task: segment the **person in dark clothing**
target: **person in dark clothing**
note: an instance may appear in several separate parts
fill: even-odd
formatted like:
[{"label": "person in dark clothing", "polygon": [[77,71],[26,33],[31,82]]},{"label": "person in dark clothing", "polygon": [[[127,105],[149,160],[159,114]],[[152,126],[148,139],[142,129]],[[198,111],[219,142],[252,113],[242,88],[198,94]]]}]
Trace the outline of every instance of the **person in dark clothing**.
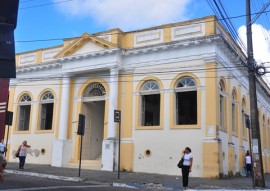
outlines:
[{"label": "person in dark clothing", "polygon": [[182,170],[182,177],[183,187],[184,189],[188,189],[188,183],[189,173],[190,173],[192,169],[193,157],[191,153],[191,149],[188,147],[186,147],[183,153],[183,156],[182,156],[184,160]]},{"label": "person in dark clothing", "polygon": [[245,157],[245,161],[247,173],[246,175],[247,177],[251,177],[252,173],[252,159],[248,150]]}]

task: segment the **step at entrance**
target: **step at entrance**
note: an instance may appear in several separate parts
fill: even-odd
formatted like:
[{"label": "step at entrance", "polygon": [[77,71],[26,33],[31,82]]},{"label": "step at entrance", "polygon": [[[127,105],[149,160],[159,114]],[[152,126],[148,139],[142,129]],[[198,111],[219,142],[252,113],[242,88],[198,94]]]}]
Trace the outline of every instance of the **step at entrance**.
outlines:
[{"label": "step at entrance", "polygon": [[[101,156],[99,160],[82,160],[81,163],[81,169],[97,170],[101,170]],[[64,167],[71,168],[79,168],[79,161],[75,162],[71,162],[64,165]]]}]

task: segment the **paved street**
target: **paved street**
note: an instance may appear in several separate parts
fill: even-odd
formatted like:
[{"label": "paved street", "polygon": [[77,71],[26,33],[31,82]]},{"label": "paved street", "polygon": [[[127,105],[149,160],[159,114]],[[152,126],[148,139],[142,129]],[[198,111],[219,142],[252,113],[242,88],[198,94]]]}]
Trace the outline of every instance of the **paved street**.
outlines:
[{"label": "paved street", "polygon": [[55,180],[44,178],[35,177],[27,176],[12,174],[7,174],[6,173],[4,182],[0,183],[0,190],[18,191],[39,190],[53,190],[57,191],[64,190],[66,191],[77,190],[102,191],[113,191],[120,190],[118,191],[131,190],[131,191],[136,189],[125,188],[113,187],[109,184],[96,184],[90,183],[86,181],[82,182],[75,182],[67,181]]},{"label": "paved street", "polygon": [[[24,171],[18,171],[18,163],[9,163],[7,166],[5,176],[5,181],[0,184],[0,190],[61,190],[79,190],[112,191],[116,190],[120,191],[129,190],[165,190],[182,190],[181,181],[181,176],[173,176],[156,174],[142,173],[121,173],[121,177],[118,181],[116,172],[112,172],[89,170],[82,170],[81,174],[81,178],[78,178],[78,169],[52,167],[48,165],[40,165],[26,164]],[[207,189],[216,190],[252,190],[252,182],[250,178],[242,177],[236,177],[224,179],[211,179],[190,177],[190,182],[189,187],[193,190],[209,190]],[[266,174],[265,176],[267,188],[270,188],[270,175]],[[126,188],[131,187],[133,188]]]}]

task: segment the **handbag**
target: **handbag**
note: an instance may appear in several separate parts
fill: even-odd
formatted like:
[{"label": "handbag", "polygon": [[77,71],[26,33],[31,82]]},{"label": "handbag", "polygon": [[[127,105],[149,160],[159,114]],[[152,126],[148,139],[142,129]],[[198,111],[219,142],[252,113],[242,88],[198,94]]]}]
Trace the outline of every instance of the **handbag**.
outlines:
[{"label": "handbag", "polygon": [[15,152],[15,157],[19,158],[19,154],[21,149],[21,146],[19,146],[19,147],[16,153]]},{"label": "handbag", "polygon": [[177,165],[179,167],[177,168],[182,168],[183,166],[184,158],[182,157],[180,161],[179,161]]}]

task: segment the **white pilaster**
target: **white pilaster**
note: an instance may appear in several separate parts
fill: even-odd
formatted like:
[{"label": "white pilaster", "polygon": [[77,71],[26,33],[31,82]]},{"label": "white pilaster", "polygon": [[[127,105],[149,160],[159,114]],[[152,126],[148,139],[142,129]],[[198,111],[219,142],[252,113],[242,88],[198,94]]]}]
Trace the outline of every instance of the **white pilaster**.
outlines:
[{"label": "white pilaster", "polygon": [[115,156],[114,158],[115,152],[115,148],[116,128],[116,124],[114,121],[114,112],[117,108],[118,98],[118,71],[119,69],[115,67],[110,69],[110,85],[109,104],[108,125],[108,132],[107,139],[103,141],[102,152],[102,170],[113,171],[114,169],[114,164]]},{"label": "white pilaster", "polygon": [[62,86],[62,92],[61,103],[60,120],[59,135],[58,139],[61,140],[65,140],[67,139],[67,135],[68,119],[69,104],[70,90],[70,77],[66,76],[63,77]]},{"label": "white pilaster", "polygon": [[61,109],[60,113],[60,117],[59,134],[58,139],[53,141],[52,167],[53,166],[61,167],[64,164],[70,161],[72,156],[71,150],[72,148],[72,144],[70,140],[67,140],[68,120],[69,107],[70,89],[70,77],[68,76],[63,76],[62,85]]},{"label": "white pilaster", "polygon": [[113,68],[111,69],[110,70],[110,86],[109,103],[109,107],[108,124],[108,134],[107,138],[115,138],[116,136],[116,125],[114,121],[114,110],[118,109],[117,108],[118,98],[118,68]]}]

